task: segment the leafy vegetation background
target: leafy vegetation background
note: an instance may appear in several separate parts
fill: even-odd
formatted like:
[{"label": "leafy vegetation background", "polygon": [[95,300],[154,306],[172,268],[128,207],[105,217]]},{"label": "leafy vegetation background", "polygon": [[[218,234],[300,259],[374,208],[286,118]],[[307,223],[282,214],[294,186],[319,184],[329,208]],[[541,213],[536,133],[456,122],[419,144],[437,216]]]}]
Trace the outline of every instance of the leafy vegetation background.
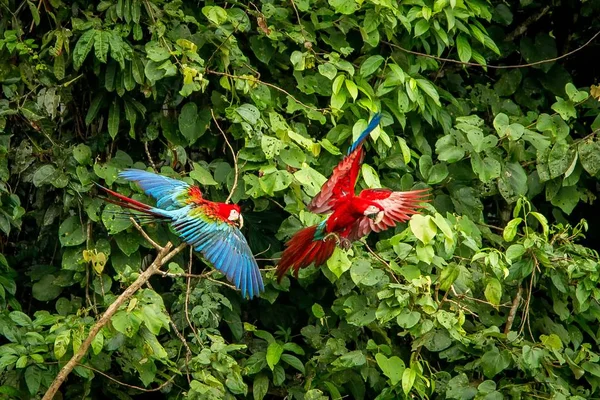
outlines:
[{"label": "leafy vegetation background", "polygon": [[[366,0],[313,0],[204,2],[147,0],[100,1],[0,0],[0,393],[9,398],[40,398],[100,315],[151,261],[155,252],[131,224],[99,199],[94,180],[142,201],[152,201],[116,176],[123,167],[145,168],[201,185],[208,199],[223,201],[234,186],[233,201],[241,203],[246,223],[245,234],[263,269],[267,290],[258,301],[244,301],[196,255],[184,251],[120,309],[61,388],[61,398],[134,398],[151,395],[167,398],[225,399],[229,398],[360,399],[597,399],[600,382],[599,332],[600,304],[596,197],[600,159],[597,63],[600,1]],[[421,217],[355,244],[350,252],[337,251],[325,267],[301,271],[299,280],[285,278],[278,286],[272,271],[285,240],[298,229],[322,219],[304,209],[375,109],[383,112],[382,128],[369,139],[359,187],[385,187],[400,190],[431,186],[435,198]],[[166,227],[152,224],[144,227],[157,242],[179,241]]]}]

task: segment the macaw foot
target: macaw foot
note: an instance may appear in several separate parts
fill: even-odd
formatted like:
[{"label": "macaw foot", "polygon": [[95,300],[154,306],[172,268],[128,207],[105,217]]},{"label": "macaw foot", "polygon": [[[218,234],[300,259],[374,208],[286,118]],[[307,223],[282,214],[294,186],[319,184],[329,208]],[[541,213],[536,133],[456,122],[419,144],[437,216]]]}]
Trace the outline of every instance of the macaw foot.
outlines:
[{"label": "macaw foot", "polygon": [[340,236],[336,233],[333,232],[328,234],[323,238],[324,241],[328,239],[330,237],[334,237],[336,241],[336,244],[341,248],[345,250],[348,250],[351,246],[351,242],[349,239]]},{"label": "macaw foot", "polygon": [[338,245],[340,244],[340,238],[338,234],[334,232],[331,232],[324,236],[323,241],[325,241],[331,237],[333,237]]},{"label": "macaw foot", "polygon": [[344,250],[348,250],[352,246],[352,242],[348,239],[344,237],[343,237],[341,238],[340,239],[339,246]]}]

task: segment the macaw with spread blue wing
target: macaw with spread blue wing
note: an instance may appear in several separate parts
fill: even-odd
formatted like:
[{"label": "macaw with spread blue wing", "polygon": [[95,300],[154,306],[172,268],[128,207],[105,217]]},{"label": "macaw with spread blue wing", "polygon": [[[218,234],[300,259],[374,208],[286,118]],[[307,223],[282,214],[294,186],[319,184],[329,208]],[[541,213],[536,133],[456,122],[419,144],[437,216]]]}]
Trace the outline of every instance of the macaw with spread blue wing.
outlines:
[{"label": "macaw with spread blue wing", "polygon": [[125,196],[102,186],[97,185],[116,199],[105,199],[122,207],[137,211],[158,220],[168,221],[180,237],[195,249],[241,291],[243,297],[253,298],[264,291],[264,284],[258,266],[240,229],[244,225],[239,205],[214,202],[204,199],[200,187],[188,185],[184,182],[146,171],[134,169],[128,169],[119,173],[119,177],[137,183],[144,192],[156,200],[156,208]]},{"label": "macaw with spread blue wing", "polygon": [[355,195],[355,186],[364,154],[362,144],[369,135],[379,124],[381,116],[378,112],[373,117],[367,127],[350,147],[347,155],[334,169],[331,176],[323,185],[320,192],[308,205],[308,210],[315,213],[332,213],[320,224],[305,228],[296,233],[287,243],[277,267],[277,276],[279,282],[289,269],[293,267],[296,278],[300,268],[305,268],[312,264],[318,267],[330,258],[338,244],[347,250],[353,242],[373,231],[379,232],[394,226],[399,222],[405,222],[414,214],[418,213],[421,203],[427,201],[428,189],[403,192],[397,192],[387,189],[368,189],[361,191],[359,195]]}]

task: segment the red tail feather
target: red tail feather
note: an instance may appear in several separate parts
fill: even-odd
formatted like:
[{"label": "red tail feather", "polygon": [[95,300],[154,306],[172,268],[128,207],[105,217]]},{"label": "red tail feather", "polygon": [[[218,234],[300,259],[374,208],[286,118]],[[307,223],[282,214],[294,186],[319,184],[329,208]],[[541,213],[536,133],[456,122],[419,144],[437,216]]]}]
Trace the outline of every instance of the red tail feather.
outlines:
[{"label": "red tail feather", "polygon": [[96,184],[99,188],[111,195],[117,198],[118,200],[107,198],[103,199],[108,202],[119,206],[125,208],[137,211],[149,215],[160,218],[164,218],[164,216],[153,211],[153,207],[143,203],[120,194],[112,190],[102,186],[98,184]]},{"label": "red tail feather", "polygon": [[336,240],[332,237],[322,240],[314,240],[317,225],[305,228],[296,233],[286,244],[286,248],[284,251],[277,267],[277,278],[279,283],[290,267],[294,269],[294,273],[296,277],[300,268],[304,268],[313,263],[317,267],[321,265],[329,259],[333,253],[336,245]]}]

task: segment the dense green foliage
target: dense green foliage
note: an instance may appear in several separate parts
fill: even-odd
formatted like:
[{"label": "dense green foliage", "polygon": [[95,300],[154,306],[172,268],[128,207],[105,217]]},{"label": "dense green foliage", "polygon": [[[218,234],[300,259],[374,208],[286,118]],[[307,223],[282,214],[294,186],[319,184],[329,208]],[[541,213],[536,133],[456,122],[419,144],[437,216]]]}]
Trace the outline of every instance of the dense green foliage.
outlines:
[{"label": "dense green foliage", "polygon": [[[363,399],[428,398],[451,399],[585,399],[598,396],[600,386],[598,254],[580,243],[588,225],[580,219],[598,220],[592,209],[600,170],[600,109],[593,77],[597,41],[566,59],[539,63],[583,46],[600,27],[600,1],[368,0],[305,0],[207,3],[176,0],[31,1],[0,0],[0,394],[24,400],[41,396],[100,315],[152,260],[154,250],[112,204],[105,207],[93,185],[94,180],[142,201],[152,201],[115,176],[121,168],[135,166],[200,184],[209,199],[223,201],[236,182],[235,159],[240,170],[232,200],[241,204],[246,222],[244,232],[264,272],[266,291],[259,300],[245,301],[197,256],[184,251],[167,266],[165,277],[155,277],[124,306],[94,340],[91,349],[61,388],[63,398],[131,398],[146,394],[138,388],[153,389],[166,398],[220,399],[225,398]],[[299,228],[322,220],[304,209],[375,110],[383,111],[382,127],[369,138],[359,186],[406,190],[431,186],[434,197],[424,214],[381,234],[373,234],[347,252],[338,250],[325,267],[309,268],[277,285],[272,271],[285,240]],[[179,241],[165,226],[151,224],[144,227],[156,242]],[[211,110],[237,154],[233,157],[211,115]],[[534,64],[495,70],[491,65]],[[185,278],[192,259],[191,272],[202,278]]]}]

